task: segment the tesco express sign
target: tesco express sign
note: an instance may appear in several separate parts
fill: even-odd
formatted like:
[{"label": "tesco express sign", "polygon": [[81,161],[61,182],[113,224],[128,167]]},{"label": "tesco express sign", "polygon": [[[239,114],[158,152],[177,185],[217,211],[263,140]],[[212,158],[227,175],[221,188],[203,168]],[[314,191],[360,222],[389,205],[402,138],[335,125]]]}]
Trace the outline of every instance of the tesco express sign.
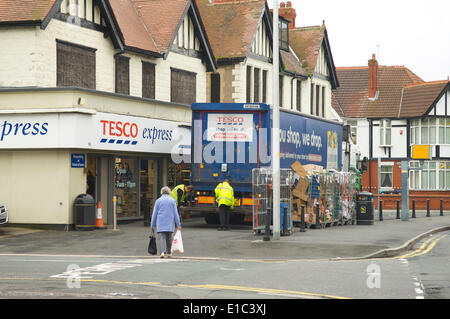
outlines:
[{"label": "tesco express sign", "polygon": [[98,112],[94,114],[66,113],[28,114],[12,114],[0,115],[0,148],[10,148],[14,149],[27,148],[73,148],[107,150],[127,151],[151,153],[181,153],[186,154],[190,152],[190,129],[178,126],[180,123],[163,120],[128,116],[124,115]]}]

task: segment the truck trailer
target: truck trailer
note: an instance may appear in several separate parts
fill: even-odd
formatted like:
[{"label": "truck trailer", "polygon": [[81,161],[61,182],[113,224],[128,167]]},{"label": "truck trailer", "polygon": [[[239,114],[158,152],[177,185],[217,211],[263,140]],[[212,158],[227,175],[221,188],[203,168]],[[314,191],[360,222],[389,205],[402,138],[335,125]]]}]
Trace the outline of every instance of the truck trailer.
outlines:
[{"label": "truck trailer", "polygon": [[[191,206],[181,208],[180,212],[200,212],[208,224],[217,224],[219,220],[214,190],[218,184],[227,178],[234,190],[235,200],[234,210],[231,211],[231,222],[237,223],[250,222],[252,218],[252,168],[271,167],[272,111],[268,104],[258,103],[193,103],[192,108],[191,145],[191,182],[195,190],[195,196]],[[340,170],[342,163],[342,141],[343,127],[340,123],[290,110],[280,109],[280,168],[290,168],[294,162],[299,161],[302,165],[313,164],[329,169]]]}]

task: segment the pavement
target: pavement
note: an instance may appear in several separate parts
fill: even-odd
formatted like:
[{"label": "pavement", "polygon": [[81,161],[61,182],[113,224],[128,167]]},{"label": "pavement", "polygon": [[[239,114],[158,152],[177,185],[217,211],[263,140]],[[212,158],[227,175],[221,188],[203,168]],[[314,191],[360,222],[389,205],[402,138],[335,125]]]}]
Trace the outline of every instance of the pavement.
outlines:
[{"label": "pavement", "polygon": [[[383,211],[383,222],[376,211],[374,225],[353,225],[333,226],[320,229],[307,229],[303,233],[296,227],[291,235],[282,237],[278,240],[264,241],[264,230],[260,236],[253,232],[251,225],[232,225],[231,231],[217,231],[217,226],[206,224],[203,218],[195,217],[182,221],[182,234],[185,253],[173,257],[200,259],[228,259],[299,260],[330,259],[355,259],[393,256],[413,248],[416,243],[426,236],[438,232],[450,230],[450,211],[445,211],[444,216],[440,216],[439,211],[431,211],[431,217],[426,217],[426,212],[416,211],[417,218],[410,218],[407,222],[396,218],[396,211]],[[147,253],[148,238],[150,234],[150,227],[145,227],[143,221],[118,224],[118,230],[107,229],[103,230],[80,231],[41,230],[18,227],[13,225],[0,227],[0,254],[72,255],[153,258],[158,258]]]}]

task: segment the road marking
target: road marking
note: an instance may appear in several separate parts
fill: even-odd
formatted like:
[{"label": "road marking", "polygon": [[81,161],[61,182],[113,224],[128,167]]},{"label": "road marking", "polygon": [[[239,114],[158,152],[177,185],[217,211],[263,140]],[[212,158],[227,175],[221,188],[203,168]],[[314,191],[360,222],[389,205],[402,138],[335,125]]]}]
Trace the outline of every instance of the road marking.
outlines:
[{"label": "road marking", "polygon": [[[260,294],[266,294],[282,296],[301,297],[309,297],[333,299],[352,299],[352,298],[330,295],[314,293],[286,290],[262,288],[247,287],[241,286],[214,285],[212,284],[194,285],[182,284],[177,284],[176,287],[184,288],[205,289],[234,290],[236,291],[253,292]],[[90,279],[80,279],[80,283],[94,283],[117,284],[152,286],[159,286],[172,287],[169,285],[164,285],[160,282],[142,282],[122,281],[112,280]],[[0,277],[0,281],[7,281],[11,280],[22,281],[28,280],[29,281],[52,281],[56,280],[59,281],[63,279],[59,278],[26,278],[12,277],[10,278]]]},{"label": "road marking", "polygon": [[441,235],[441,236],[428,239],[415,251],[398,257],[395,257],[399,259],[407,258],[411,258],[426,254],[426,253],[430,252],[441,239],[447,236],[448,235]]},{"label": "road marking", "polygon": [[223,267],[221,268],[220,269],[220,270],[229,271],[241,271],[245,269],[241,268],[236,268],[238,269],[228,268]]},{"label": "road marking", "polygon": [[286,294],[300,296],[316,297],[334,299],[352,299],[350,298],[330,295],[311,293],[296,291],[275,289],[263,288],[258,288],[239,286],[219,285],[209,284],[197,285],[177,284],[178,287],[194,288],[203,289],[209,289],[230,290],[261,293],[267,294],[286,295]]},{"label": "road marking", "polygon": [[80,279],[85,279],[94,278],[91,276],[98,275],[105,275],[115,271],[127,269],[137,267],[142,265],[135,263],[125,264],[127,263],[105,263],[97,265],[83,268],[77,267],[73,269],[68,270],[60,274],[49,276],[52,278],[60,278],[69,279],[73,278]]}]

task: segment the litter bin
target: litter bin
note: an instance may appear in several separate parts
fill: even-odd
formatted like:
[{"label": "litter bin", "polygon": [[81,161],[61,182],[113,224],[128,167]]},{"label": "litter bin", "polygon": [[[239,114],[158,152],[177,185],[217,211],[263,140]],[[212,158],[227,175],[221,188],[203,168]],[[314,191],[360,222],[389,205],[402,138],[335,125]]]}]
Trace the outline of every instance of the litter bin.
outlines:
[{"label": "litter bin", "polygon": [[369,192],[361,192],[357,194],[357,200],[356,204],[357,214],[356,218],[357,220],[357,225],[373,225],[374,223],[374,213],[373,194]]},{"label": "litter bin", "polygon": [[94,199],[91,195],[87,194],[80,194],[75,198],[74,205],[74,226],[75,230],[81,230],[85,231],[90,230],[95,230],[96,213],[95,208],[96,210],[96,204]]}]

